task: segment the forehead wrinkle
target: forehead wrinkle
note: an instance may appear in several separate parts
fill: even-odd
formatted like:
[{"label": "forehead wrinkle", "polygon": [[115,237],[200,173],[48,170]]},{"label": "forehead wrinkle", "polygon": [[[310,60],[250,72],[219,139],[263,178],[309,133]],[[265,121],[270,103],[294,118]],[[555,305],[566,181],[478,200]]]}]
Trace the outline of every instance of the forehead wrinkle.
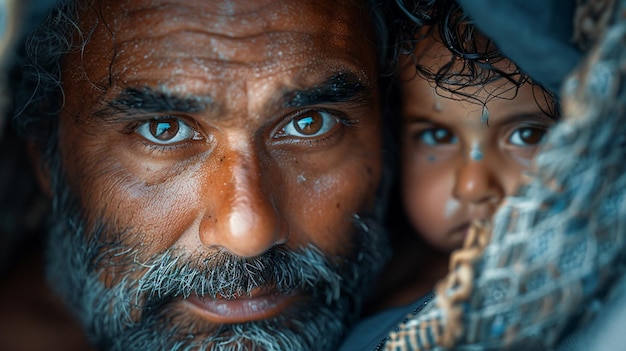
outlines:
[{"label": "forehead wrinkle", "polygon": [[151,31],[136,31],[137,22],[133,21],[116,20],[133,27],[117,29],[110,45],[114,46],[113,66],[119,71],[137,70],[146,65],[154,67],[163,67],[177,59],[186,58],[193,58],[197,61],[201,60],[222,61],[235,64],[249,65],[262,64],[268,61],[277,61],[275,65],[283,63],[290,57],[297,60],[300,55],[313,54],[313,45],[301,45],[301,43],[312,43],[311,33],[293,31],[288,28],[278,28],[272,31],[264,25],[255,27],[256,32],[250,32],[240,36],[234,36],[207,28],[206,23],[197,23],[192,20],[172,26],[169,18],[166,25],[150,25]]},{"label": "forehead wrinkle", "polygon": [[[233,38],[250,36],[265,31],[270,31],[276,28],[282,28],[288,30],[301,26],[303,21],[314,21],[318,18],[312,10],[305,16],[299,16],[304,14],[303,6],[281,2],[274,2],[268,5],[257,4],[257,0],[250,2],[253,6],[240,6],[242,1],[229,1],[223,2],[233,6],[220,6],[219,2],[211,1],[185,2],[156,2],[152,1],[145,7],[133,6],[133,2],[118,11],[114,16],[118,25],[117,30],[134,31],[138,24],[150,24],[150,31],[156,35],[179,30],[184,27],[191,31],[207,32]],[[285,19],[300,17],[298,21],[290,21]],[[311,10],[311,5],[306,9]]]},{"label": "forehead wrinkle", "polygon": [[[224,18],[216,18],[206,15],[219,6],[207,1],[157,2],[155,7],[144,1],[126,1],[106,13],[113,17],[109,21],[113,30],[112,44],[97,43],[114,46],[112,68],[112,75],[146,69],[163,68],[173,72],[172,67],[164,67],[175,59],[192,57],[197,60],[226,61],[233,64],[260,65],[272,60],[274,67],[284,63],[289,56],[294,60],[309,56],[324,57],[324,53],[319,53],[319,43],[324,43],[323,52],[334,50],[348,57],[360,48],[354,41],[354,31],[364,23],[351,11],[355,5],[348,2],[332,5],[312,1],[308,3],[294,1],[293,3],[271,2],[264,7],[257,6],[253,0],[235,10],[243,16],[232,16],[232,11],[214,11]],[[290,14],[279,21],[274,20],[283,13]],[[361,39],[365,39],[365,33],[361,33]]]},{"label": "forehead wrinkle", "polygon": [[[126,36],[164,36],[177,32],[204,33],[211,36],[229,38],[252,38],[274,32],[287,32],[293,35],[302,35],[302,30],[329,39],[334,34],[336,41],[351,41],[356,28],[363,24],[351,10],[356,5],[346,2],[342,6],[336,2],[331,6],[312,2],[308,3],[297,1],[292,3],[276,2],[263,6],[259,5],[239,7],[234,11],[218,11],[213,8],[221,8],[213,2],[200,1],[190,4],[164,2],[145,8],[134,6],[132,0],[126,10],[110,11],[118,42],[129,40]],[[300,43],[306,43],[306,38],[300,38]],[[150,28],[149,32],[137,28]]]},{"label": "forehead wrinkle", "polygon": [[185,59],[191,59],[196,62],[211,61],[245,65],[255,65],[262,64],[268,61],[275,61],[275,65],[283,64],[288,58],[296,59],[305,55],[313,57],[318,55],[313,52],[314,48],[303,45],[293,45],[299,42],[309,42],[313,39],[306,33],[300,33],[297,37],[292,33],[269,32],[246,38],[230,38],[217,35],[208,35],[202,32],[181,31],[157,36],[153,35],[146,37],[132,39],[117,43],[116,66],[122,67],[141,64],[154,64],[162,66],[172,60]]}]

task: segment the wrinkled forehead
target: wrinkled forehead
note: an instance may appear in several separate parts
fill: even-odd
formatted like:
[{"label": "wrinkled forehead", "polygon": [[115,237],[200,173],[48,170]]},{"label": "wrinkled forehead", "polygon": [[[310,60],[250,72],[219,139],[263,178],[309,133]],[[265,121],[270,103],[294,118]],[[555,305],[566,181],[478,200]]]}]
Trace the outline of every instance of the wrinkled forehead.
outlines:
[{"label": "wrinkled forehead", "polygon": [[[257,74],[272,74],[272,65],[278,71],[315,62],[331,66],[365,60],[367,65],[375,64],[375,58],[362,53],[371,51],[363,47],[372,45],[372,37],[366,9],[357,0],[242,0],[220,1],[188,0],[96,0],[95,5],[83,10],[80,21],[81,28],[91,30],[89,43],[81,54],[83,64],[91,80],[102,83],[110,79],[132,80],[135,72],[154,72],[168,68],[171,78],[180,73],[208,78],[236,79],[238,65],[249,72],[260,66]],[[229,73],[233,77],[223,77]]]},{"label": "wrinkled forehead", "polygon": [[126,32],[131,35],[157,36],[165,31],[175,30],[204,32],[231,38],[256,36],[276,31],[323,30],[325,26],[331,26],[349,21],[351,17],[356,15],[354,6],[349,6],[351,2],[345,1],[335,6],[330,1],[268,0],[222,0],[212,1],[190,0],[97,0],[96,6],[100,5],[100,16],[108,17],[110,29],[116,32]]}]

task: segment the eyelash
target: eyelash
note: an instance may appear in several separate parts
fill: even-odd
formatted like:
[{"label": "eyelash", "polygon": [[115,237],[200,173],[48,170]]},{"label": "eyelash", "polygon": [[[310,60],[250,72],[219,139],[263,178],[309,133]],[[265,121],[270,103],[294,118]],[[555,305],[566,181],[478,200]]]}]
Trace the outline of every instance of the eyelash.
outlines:
[{"label": "eyelash", "polygon": [[[318,109],[312,108],[304,110],[300,110],[294,113],[285,116],[277,128],[273,129],[272,135],[283,129],[296,118],[305,114],[311,111],[315,111],[324,112],[332,116],[337,119],[338,124],[350,128],[356,128],[360,121],[356,118],[352,118],[344,113],[334,110],[319,108]],[[334,138],[338,137],[337,133],[342,131],[336,131],[321,138],[300,139],[300,141],[295,141],[294,138],[285,137],[285,140],[279,140],[282,138],[277,138],[277,143],[282,144],[308,143],[323,146],[332,144]],[[273,135],[271,138],[275,138]]]},{"label": "eyelash", "polygon": [[[160,145],[152,143],[138,135],[135,140],[140,146],[146,149],[146,151],[153,155],[157,156],[173,152],[186,148],[191,144],[192,140],[186,140],[188,141],[168,145],[164,144]],[[199,129],[197,122],[195,120],[191,124],[187,119],[168,115],[161,115],[163,116],[158,116],[135,121],[127,125],[127,126],[124,132],[127,134],[132,134],[136,133],[137,129],[141,126],[152,121],[166,120],[167,119],[173,118],[181,120],[192,128],[197,132],[203,135],[203,140],[207,137],[197,129]]]},{"label": "eyelash", "polygon": [[[338,112],[334,110],[322,109],[308,109],[303,111],[298,111],[283,118],[283,120],[276,130],[282,130],[289,123],[299,116],[315,110],[327,113],[337,119],[339,124],[348,128],[356,128],[359,123],[359,119],[350,117],[344,113]],[[152,143],[137,135],[136,142],[148,152],[156,156],[162,155],[180,150],[188,147],[194,141],[188,140],[184,142],[167,145],[166,144],[160,145]],[[181,119],[197,132],[203,135],[206,140],[206,136],[199,130],[198,123],[194,120],[192,124],[186,119],[169,115],[163,115],[134,121],[126,126],[124,133],[129,134],[136,133],[137,129],[141,126],[152,121],[164,120],[171,118]],[[301,139],[298,143],[307,143],[322,146],[332,144],[334,138],[336,138],[341,131],[335,131],[321,138]],[[280,140],[279,143],[296,143],[293,138],[284,138],[287,140]]]},{"label": "eyelash", "polygon": [[311,111],[315,111],[324,112],[336,118],[343,125],[348,127],[352,127],[358,125],[359,121],[357,118],[353,118],[348,116],[344,113],[329,109],[321,108],[309,108],[304,110],[300,110],[294,113],[286,115],[283,119],[283,123],[280,125],[283,127],[290,121],[297,117],[305,114]]}]

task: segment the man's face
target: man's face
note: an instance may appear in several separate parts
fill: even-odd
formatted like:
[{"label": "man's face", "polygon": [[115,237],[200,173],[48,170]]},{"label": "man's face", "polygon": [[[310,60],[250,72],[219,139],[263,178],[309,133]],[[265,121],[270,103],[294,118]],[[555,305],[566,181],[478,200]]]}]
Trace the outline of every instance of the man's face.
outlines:
[{"label": "man's face", "polygon": [[[68,261],[49,271],[66,285],[59,288],[78,309],[100,346],[130,349],[149,339],[156,348],[185,345],[222,348],[233,339],[244,349],[254,348],[257,333],[272,336],[291,331],[286,338],[267,341],[278,349],[317,349],[320,336],[328,339],[331,348],[344,331],[339,326],[352,319],[360,288],[371,271],[370,263],[357,261],[357,257],[377,255],[365,242],[379,240],[379,234],[357,231],[354,218],[371,210],[380,174],[380,119],[376,88],[376,59],[366,9],[357,7],[354,1],[142,1],[116,0],[98,3],[81,13],[80,26],[83,34],[92,36],[83,51],[67,55],[63,65],[63,83],[66,104],[60,118],[59,149],[63,182],[53,188],[60,199],[64,188],[81,212],[80,220],[60,220],[58,239],[75,235],[76,246],[52,242],[51,257]],[[84,270],[88,277],[77,278],[53,271],[65,263],[72,272]],[[77,217],[70,200],[57,211],[67,218]],[[68,245],[85,257],[71,260]],[[250,340],[237,341],[241,334]]]}]

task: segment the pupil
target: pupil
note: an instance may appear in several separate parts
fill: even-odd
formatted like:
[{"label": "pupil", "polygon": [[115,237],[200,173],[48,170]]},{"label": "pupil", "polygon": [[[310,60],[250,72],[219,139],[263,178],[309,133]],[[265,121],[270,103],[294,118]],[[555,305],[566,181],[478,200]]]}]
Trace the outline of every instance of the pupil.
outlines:
[{"label": "pupil", "polygon": [[173,120],[161,120],[159,121],[152,121],[150,124],[150,131],[154,137],[160,140],[166,141],[172,139],[178,132],[178,123]]},{"label": "pupil", "polygon": [[521,134],[522,140],[527,143],[530,144],[536,144],[540,142],[541,140],[541,133],[533,129],[528,128],[530,129],[524,129]]},{"label": "pupil", "polygon": [[157,125],[156,136],[160,136],[162,134],[166,131],[170,129],[170,125],[166,123],[160,123]]},{"label": "pupil", "polygon": [[295,126],[297,131],[303,134],[308,135],[312,135],[316,133],[321,129],[322,125],[322,120],[319,116],[315,115],[310,115],[297,120],[296,120]]},{"label": "pupil", "polygon": [[445,139],[447,139],[448,134],[446,130],[440,129],[435,132],[435,138],[442,141]]}]

